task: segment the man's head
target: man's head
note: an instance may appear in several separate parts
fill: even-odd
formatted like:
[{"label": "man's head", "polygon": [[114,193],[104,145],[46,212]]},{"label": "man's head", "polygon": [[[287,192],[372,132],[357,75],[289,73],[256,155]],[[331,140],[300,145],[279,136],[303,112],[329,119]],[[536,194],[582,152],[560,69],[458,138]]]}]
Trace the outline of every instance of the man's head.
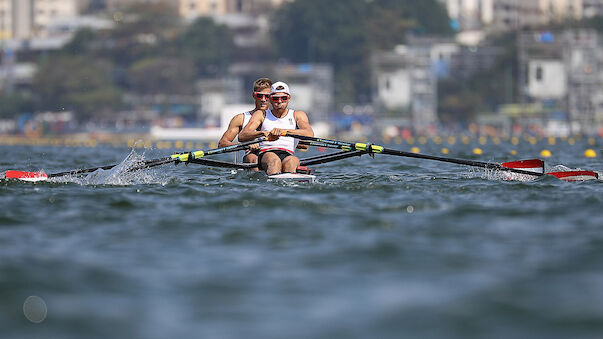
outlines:
[{"label": "man's head", "polygon": [[265,110],[269,108],[269,103],[270,103],[269,99],[272,82],[269,78],[260,78],[255,81],[253,85],[253,97],[255,101],[256,110],[257,109]]},{"label": "man's head", "polygon": [[285,83],[280,81],[273,84],[270,89],[270,96],[272,104],[275,109],[281,108],[285,108],[287,107],[290,96],[289,86]]}]

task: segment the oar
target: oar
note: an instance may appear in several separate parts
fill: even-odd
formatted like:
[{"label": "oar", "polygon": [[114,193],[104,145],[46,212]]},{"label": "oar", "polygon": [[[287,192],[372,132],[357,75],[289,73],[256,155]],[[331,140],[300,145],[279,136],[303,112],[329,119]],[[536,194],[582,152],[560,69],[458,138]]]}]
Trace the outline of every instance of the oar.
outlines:
[{"label": "oar", "polygon": [[293,137],[298,139],[327,145],[347,151],[364,151],[368,153],[377,153],[407,157],[431,160],[453,163],[470,166],[536,176],[542,176],[546,174],[552,175],[564,180],[568,177],[575,179],[585,180],[583,178],[598,179],[598,174],[593,171],[577,171],[561,172],[565,175],[558,175],[559,172],[544,173],[544,162],[539,159],[533,159],[508,162],[500,164],[463,159],[459,159],[407,152],[387,148],[377,145],[362,143],[353,143],[328,139],[286,133],[285,136]]},{"label": "oar", "polygon": [[[264,136],[253,140],[219,148],[204,150],[193,151],[185,153],[176,153],[168,157],[146,160],[141,164],[129,169],[129,171],[134,171],[170,163],[189,162],[206,156],[219,154],[237,151],[245,149],[250,145],[266,140]],[[43,172],[33,172],[9,170],[5,172],[5,178],[10,179],[19,179],[27,181],[36,181],[45,180],[52,177],[56,177],[68,175],[78,175],[93,172],[99,169],[107,170],[119,165],[117,164],[106,166],[60,172],[47,174]]]},{"label": "oar", "polygon": [[308,166],[325,163],[348,158],[356,156],[361,156],[367,153],[364,151],[340,151],[342,152],[337,152],[329,154],[325,154],[307,158],[303,159],[300,159],[300,166]]}]

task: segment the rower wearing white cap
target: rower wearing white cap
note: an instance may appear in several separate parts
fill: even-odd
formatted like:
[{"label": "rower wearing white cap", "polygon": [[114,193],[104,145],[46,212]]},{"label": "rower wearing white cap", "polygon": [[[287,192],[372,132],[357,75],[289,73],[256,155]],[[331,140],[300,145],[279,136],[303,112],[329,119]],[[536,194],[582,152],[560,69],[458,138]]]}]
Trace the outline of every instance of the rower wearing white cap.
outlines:
[{"label": "rower wearing white cap", "polygon": [[314,136],[314,133],[310,124],[306,113],[288,108],[289,100],[291,97],[288,84],[279,81],[271,85],[270,97],[272,108],[264,112],[260,110],[255,112],[248,123],[239,134],[239,141],[248,141],[265,135],[269,141],[261,142],[258,162],[260,169],[265,170],[267,175],[271,175],[283,172],[289,172],[294,173],[299,165],[299,159],[294,154],[297,144],[297,140],[290,137],[281,137],[285,133],[291,133],[299,135]]}]

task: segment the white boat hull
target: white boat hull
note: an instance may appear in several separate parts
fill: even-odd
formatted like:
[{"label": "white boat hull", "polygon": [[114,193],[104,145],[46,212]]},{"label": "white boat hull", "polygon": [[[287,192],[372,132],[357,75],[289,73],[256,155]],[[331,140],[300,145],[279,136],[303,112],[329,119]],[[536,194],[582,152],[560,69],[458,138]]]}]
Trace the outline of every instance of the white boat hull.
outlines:
[{"label": "white boat hull", "polygon": [[306,183],[314,183],[317,176],[308,174],[290,173],[280,173],[282,174],[269,175],[268,178],[270,180],[285,181],[289,182]]}]

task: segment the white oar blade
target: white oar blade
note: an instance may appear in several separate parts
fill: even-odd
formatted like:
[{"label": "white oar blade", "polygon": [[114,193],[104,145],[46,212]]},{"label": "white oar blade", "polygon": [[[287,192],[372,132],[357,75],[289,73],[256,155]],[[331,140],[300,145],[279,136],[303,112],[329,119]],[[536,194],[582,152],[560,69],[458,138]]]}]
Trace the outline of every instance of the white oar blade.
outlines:
[{"label": "white oar blade", "polygon": [[8,179],[17,179],[25,181],[29,181],[33,182],[40,181],[44,181],[48,179],[48,175],[43,172],[29,172],[23,171],[7,170],[9,171],[5,171],[5,178]]},{"label": "white oar blade", "polygon": [[593,171],[562,171],[558,172],[549,172],[545,174],[551,175],[561,180],[566,181],[579,181],[594,180],[598,179],[598,174]]},{"label": "white oar blade", "polygon": [[526,171],[538,174],[544,174],[544,161],[540,159],[530,159],[526,160],[522,160],[502,163],[501,166],[507,168],[519,169],[523,171]]}]

